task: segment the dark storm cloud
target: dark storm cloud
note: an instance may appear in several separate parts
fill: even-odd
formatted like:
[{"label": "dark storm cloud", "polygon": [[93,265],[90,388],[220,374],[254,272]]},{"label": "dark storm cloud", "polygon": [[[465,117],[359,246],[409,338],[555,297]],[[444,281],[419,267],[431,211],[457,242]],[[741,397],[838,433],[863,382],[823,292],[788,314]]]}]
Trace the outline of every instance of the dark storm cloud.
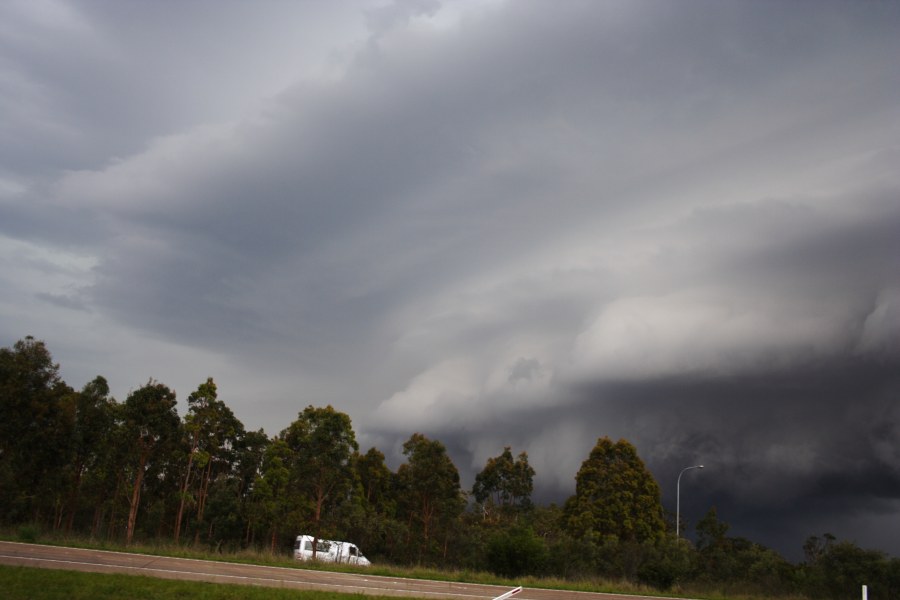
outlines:
[{"label": "dark storm cloud", "polygon": [[[830,532],[844,539],[859,539],[867,521],[875,522],[894,512],[900,492],[900,449],[895,441],[900,430],[900,413],[896,401],[900,383],[895,362],[860,360],[826,361],[800,369],[749,376],[697,378],[666,378],[655,381],[596,384],[567,392],[573,397],[564,405],[495,413],[486,408],[479,419],[462,426],[433,425],[429,435],[445,441],[469,486],[488,456],[497,456],[505,445],[528,452],[536,471],[536,499],[561,503],[574,492],[574,476],[598,437],[625,438],[634,444],[661,486],[665,508],[675,512],[675,480],[683,467],[704,463],[706,470],[688,475],[683,482],[682,514],[692,525],[714,506],[720,519],[731,525],[731,534],[770,544],[788,557],[798,560],[805,537]],[[553,460],[546,462],[547,444],[556,445]],[[895,554],[900,550],[895,542],[882,547]]]},{"label": "dark storm cloud", "polygon": [[251,426],[280,432],[304,405],[331,403],[350,414],[363,444],[375,444],[399,462],[401,443],[417,430],[444,441],[468,480],[507,444],[530,453],[542,499],[564,500],[580,464],[600,435],[631,439],[657,476],[670,509],[673,478],[684,465],[705,462],[709,469],[691,475],[685,506],[694,522],[713,503],[738,534],[791,549],[808,534],[857,527],[874,541],[877,518],[897,518],[896,377],[900,331],[900,183],[898,160],[898,11],[894,3],[694,2],[440,3],[428,0],[257,7],[234,3],[192,3],[173,14],[148,3],[9,5],[0,28],[0,132],[1,329],[11,340],[30,332],[65,350],[62,365],[86,360],[78,345],[100,347],[86,377],[106,368],[113,386],[136,385],[150,370],[184,395],[209,374],[235,398],[233,410]]}]

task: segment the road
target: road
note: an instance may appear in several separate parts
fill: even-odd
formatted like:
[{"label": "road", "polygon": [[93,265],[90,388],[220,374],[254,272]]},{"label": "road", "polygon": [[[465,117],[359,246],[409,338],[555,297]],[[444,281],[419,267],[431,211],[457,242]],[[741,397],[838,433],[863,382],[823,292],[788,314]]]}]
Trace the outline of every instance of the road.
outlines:
[{"label": "road", "polygon": [[[509,591],[508,587],[450,582],[445,582],[285,568],[177,558],[0,541],[0,564],[104,573],[121,573],[159,577],[163,578],[310,590],[320,590],[371,595],[398,596],[440,600],[489,600]],[[546,590],[527,588],[515,596],[513,600],[647,600],[639,596]]]}]

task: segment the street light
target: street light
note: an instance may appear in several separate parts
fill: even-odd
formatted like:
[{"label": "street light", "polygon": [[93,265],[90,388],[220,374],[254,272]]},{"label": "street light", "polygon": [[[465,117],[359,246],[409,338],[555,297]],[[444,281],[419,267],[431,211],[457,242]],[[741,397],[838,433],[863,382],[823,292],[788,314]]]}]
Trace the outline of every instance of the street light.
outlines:
[{"label": "street light", "polygon": [[681,476],[687,471],[693,469],[703,469],[705,465],[694,465],[696,466],[685,467],[679,474],[677,480],[676,503],[676,539],[680,538],[680,484]]}]

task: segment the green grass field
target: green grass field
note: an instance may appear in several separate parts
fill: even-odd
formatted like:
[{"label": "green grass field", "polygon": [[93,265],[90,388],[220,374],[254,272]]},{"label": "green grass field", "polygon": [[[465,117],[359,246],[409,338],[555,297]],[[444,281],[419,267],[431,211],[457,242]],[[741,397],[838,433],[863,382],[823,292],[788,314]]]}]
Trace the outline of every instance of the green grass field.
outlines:
[{"label": "green grass field", "polygon": [[343,594],[328,592],[289,590],[275,588],[170,580],[131,575],[101,574],[0,565],[0,596],[6,600],[179,600],[187,598],[194,600],[361,600],[388,600],[387,596],[365,596],[358,594]]}]

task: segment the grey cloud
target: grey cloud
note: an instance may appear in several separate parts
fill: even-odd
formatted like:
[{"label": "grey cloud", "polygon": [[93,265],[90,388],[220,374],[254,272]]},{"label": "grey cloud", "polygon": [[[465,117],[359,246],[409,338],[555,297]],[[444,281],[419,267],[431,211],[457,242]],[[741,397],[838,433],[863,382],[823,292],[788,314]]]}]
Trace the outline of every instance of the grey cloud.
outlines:
[{"label": "grey cloud", "polygon": [[[478,424],[469,423],[463,428],[438,426],[430,432],[456,450],[454,456],[469,486],[489,455],[494,457],[506,444],[527,452],[536,470],[536,498],[560,503],[574,492],[574,476],[599,436],[623,437],[633,442],[662,487],[665,507],[674,511],[674,481],[682,467],[705,463],[706,469],[685,482],[681,511],[693,523],[714,505],[722,519],[732,525],[732,534],[771,542],[779,551],[797,560],[804,537],[829,531],[848,539],[857,539],[845,516],[849,513],[862,523],[889,512],[900,491],[900,473],[896,466],[896,436],[900,419],[893,400],[900,389],[895,367],[866,361],[825,363],[765,377],[738,377],[706,379],[672,378],[657,381],[595,385],[576,390],[556,390],[573,396],[571,403],[507,413],[493,413],[486,405]],[[899,551],[895,542],[884,546],[892,553]]]},{"label": "grey cloud", "polygon": [[432,16],[437,13],[442,3],[438,0],[394,0],[393,2],[364,11],[367,25],[371,33],[376,36],[384,33],[399,25],[406,25],[411,17],[422,16]]},{"label": "grey cloud", "polygon": [[35,296],[40,300],[45,301],[60,307],[75,310],[85,311],[87,309],[83,301],[76,297],[58,294],[44,293],[39,293]]},{"label": "grey cloud", "polygon": [[541,368],[540,362],[536,359],[530,358],[521,358],[510,368],[509,381],[514,383],[518,380],[523,380],[530,381],[534,377],[540,374]]}]

